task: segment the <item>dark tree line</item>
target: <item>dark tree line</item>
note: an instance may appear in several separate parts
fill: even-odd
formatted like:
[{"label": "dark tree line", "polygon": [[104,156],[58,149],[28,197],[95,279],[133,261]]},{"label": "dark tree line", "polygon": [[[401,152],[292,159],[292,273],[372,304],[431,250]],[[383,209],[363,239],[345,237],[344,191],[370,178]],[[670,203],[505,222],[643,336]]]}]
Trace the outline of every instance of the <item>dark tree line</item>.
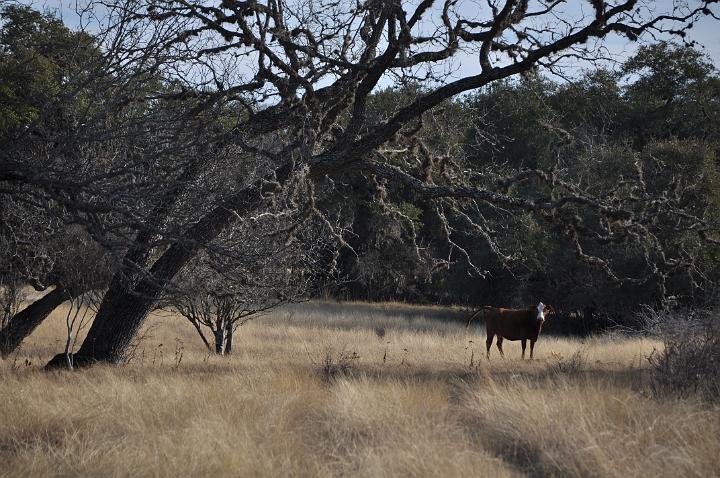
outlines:
[{"label": "dark tree line", "polygon": [[[509,79],[557,70],[565,58],[597,58],[604,38],[618,34],[632,41],[647,35],[682,35],[700,17],[715,17],[713,1],[680,2],[661,12],[651,1],[587,2],[584,14],[558,2],[512,0],[487,2],[470,13],[451,0],[340,2],[127,0],[91,3],[79,14],[94,26],[85,33],[71,33],[56,20],[19,6],[5,6],[2,33],[2,72],[11,80],[0,148],[0,194],[23,212],[18,217],[38,216],[28,227],[11,225],[4,237],[29,237],[10,244],[13,280],[29,282],[30,276],[43,276],[35,284],[74,295],[90,289],[103,291],[95,319],[71,363],[121,362],[148,313],[183,288],[183,273],[207,256],[232,278],[273,292],[253,309],[282,297],[305,294],[360,263],[370,277],[386,276],[394,263],[374,272],[389,237],[401,264],[390,282],[411,281],[462,267],[498,288],[495,269],[526,284],[558,245],[588,274],[616,284],[658,283],[658,297],[669,295],[667,283],[682,273],[695,285],[702,276],[697,251],[716,241],[715,223],[686,198],[693,186],[651,173],[666,160],[653,154],[634,162],[621,181],[588,179],[607,148],[590,148],[583,137],[550,117],[543,130],[531,125],[533,136],[549,134],[554,141],[527,151],[534,156],[502,163],[501,154],[511,148],[502,131],[502,114],[477,115],[490,91],[516,88]],[[43,253],[47,238],[69,238],[79,233],[92,247],[90,275],[55,273],[65,254]],[[45,306],[9,317],[6,328],[28,319],[39,320],[54,303],[43,297]],[[452,60],[473,58],[476,68],[463,76],[452,76]],[[53,34],[70,39],[71,46],[42,41]],[[35,274],[32,258],[43,256],[46,272]],[[38,87],[38,96],[24,97],[22,82]],[[402,95],[376,93],[390,81]],[[374,251],[380,256],[359,263],[352,258]],[[473,92],[481,93],[463,105],[456,99]],[[60,354],[50,364],[64,366],[69,356]],[[388,220],[353,213],[360,207]],[[285,285],[289,282],[308,285],[305,292]],[[453,127],[467,117],[477,137],[464,125]],[[367,288],[387,288],[385,278]],[[638,267],[625,268],[632,255]],[[454,290],[448,281],[437,290]]]},{"label": "dark tree line", "polygon": [[[423,155],[422,147],[443,151],[447,160],[496,181],[503,176],[526,175],[504,190],[525,198],[538,194],[538,171],[550,171],[593,191],[628,195],[654,216],[652,233],[663,248],[686,255],[677,266],[660,271],[649,249],[609,240],[582,247],[593,256],[605,260],[611,271],[595,261],[585,261],[571,240],[548,221],[529,216],[480,208],[468,213],[474,223],[485,221],[486,231],[494,231],[493,243],[504,252],[499,253],[478,234],[468,233],[463,215],[439,219],[433,203],[413,203],[403,188],[392,189],[390,200],[398,215],[378,206],[364,179],[353,185],[356,200],[353,244],[359,255],[347,254],[343,270],[355,280],[334,289],[338,297],[371,300],[401,300],[471,304],[522,305],[543,296],[562,311],[585,318],[605,312],[605,317],[620,325],[631,320],[642,305],[698,305],[714,300],[718,275],[718,243],[711,238],[691,236],[677,226],[677,211],[665,209],[670,202],[703,220],[711,231],[717,231],[720,208],[720,77],[715,67],[694,47],[659,42],[642,48],[615,71],[596,68],[571,81],[555,82],[533,73],[515,81],[501,82],[445,106],[445,111],[419,134],[424,144],[413,153]],[[377,109],[417,94],[411,90],[388,90],[376,96]],[[602,322],[586,321],[585,327],[598,327]],[[473,264],[482,266],[482,274],[474,270]]]}]

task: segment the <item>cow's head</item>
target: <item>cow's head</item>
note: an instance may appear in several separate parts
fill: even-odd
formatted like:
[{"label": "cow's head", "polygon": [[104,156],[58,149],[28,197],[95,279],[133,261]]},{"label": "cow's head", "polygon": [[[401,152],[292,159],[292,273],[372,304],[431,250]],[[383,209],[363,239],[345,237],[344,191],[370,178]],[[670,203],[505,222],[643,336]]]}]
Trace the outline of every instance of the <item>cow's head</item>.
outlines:
[{"label": "cow's head", "polygon": [[536,318],[538,322],[544,321],[553,311],[549,306],[541,302],[539,302],[535,309],[536,314]]}]

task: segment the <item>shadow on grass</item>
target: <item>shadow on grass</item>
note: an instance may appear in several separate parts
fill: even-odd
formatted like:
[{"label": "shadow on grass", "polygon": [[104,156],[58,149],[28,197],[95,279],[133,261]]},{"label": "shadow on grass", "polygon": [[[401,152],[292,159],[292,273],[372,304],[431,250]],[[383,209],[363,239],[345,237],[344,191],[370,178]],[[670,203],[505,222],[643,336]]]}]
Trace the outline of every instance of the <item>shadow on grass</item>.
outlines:
[{"label": "shadow on grass", "polygon": [[[443,382],[453,386],[482,385],[510,385],[514,383],[526,383],[530,385],[546,385],[557,380],[568,380],[589,383],[598,382],[610,384],[617,387],[639,391],[646,387],[648,370],[640,368],[608,369],[589,367],[584,369],[567,371],[555,369],[550,361],[536,360],[532,362],[510,364],[501,364],[500,368],[484,362],[472,367],[459,364],[430,369],[410,364],[371,365],[359,363],[349,364],[343,368],[342,373],[337,373],[335,378],[373,380],[381,382],[386,381]],[[318,367],[314,366],[315,373],[322,370]],[[517,368],[509,368],[516,364]]]},{"label": "shadow on grass", "polygon": [[[369,365],[357,363],[327,380],[330,388],[335,380],[353,381],[396,382],[415,384],[429,383],[447,387],[448,403],[459,415],[458,424],[478,449],[486,450],[520,473],[533,477],[550,476],[573,476],[561,463],[554,463],[545,456],[542,443],[534,443],[521,437],[517,439],[498,433],[493,433],[480,416],[470,413],[466,409],[469,391],[485,387],[507,387],[509,401],[513,398],[512,394],[514,382],[522,385],[521,389],[552,388],[556,382],[558,391],[568,382],[584,383],[591,387],[596,383],[604,383],[603,387],[610,385],[613,390],[622,389],[641,390],[645,381],[644,376],[648,371],[640,368],[614,369],[592,368],[594,364],[579,370],[565,370],[552,367],[552,361],[516,362],[489,364],[485,362],[476,367],[450,366],[430,370],[412,365]],[[322,373],[316,368],[316,373]]]},{"label": "shadow on grass", "polygon": [[432,332],[440,334],[457,333],[459,325],[463,327],[471,311],[448,307],[428,307],[397,304],[380,304],[307,302],[287,305],[279,308],[270,315],[270,320],[302,327],[315,327],[322,326],[344,330],[373,330],[377,332],[382,329],[401,330],[410,330],[414,332]]}]

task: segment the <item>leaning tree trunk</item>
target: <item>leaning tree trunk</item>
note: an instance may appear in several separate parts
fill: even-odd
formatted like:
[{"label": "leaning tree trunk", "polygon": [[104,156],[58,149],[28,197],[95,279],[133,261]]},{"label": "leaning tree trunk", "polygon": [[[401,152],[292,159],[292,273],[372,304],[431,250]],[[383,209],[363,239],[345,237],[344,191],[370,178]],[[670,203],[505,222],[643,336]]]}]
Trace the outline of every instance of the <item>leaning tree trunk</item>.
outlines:
[{"label": "leaning tree trunk", "polygon": [[[166,221],[170,209],[182,192],[182,188],[201,168],[200,161],[189,165],[175,185],[161,198],[149,217],[155,218],[144,230],[140,231],[133,244],[125,255],[121,269],[115,273],[81,348],[73,357],[72,362],[76,368],[86,366],[99,361],[121,363],[124,359],[128,348],[143,322],[160,296],[163,288],[196,251],[183,251],[182,245],[175,243],[154,264],[149,277],[142,273],[148,265],[152,249],[151,243],[157,229]],[[67,354],[58,354],[47,364],[46,368],[64,367],[67,363]]]},{"label": "leaning tree trunk", "polygon": [[[169,249],[153,266],[150,276],[143,279],[132,289],[124,287],[121,280],[108,290],[104,297],[97,314],[80,349],[74,354],[73,361],[75,367],[82,367],[100,361],[118,364],[124,362],[128,348],[148,315],[160,297],[164,287],[187,262],[195,252],[190,248],[184,248],[176,244]],[[66,353],[56,355],[47,365],[47,368],[66,367]]]},{"label": "leaning tree trunk", "polygon": [[[112,320],[106,319],[109,313],[118,320],[123,320],[126,313],[128,317],[141,313],[147,315],[146,309],[151,306],[140,297],[135,297],[133,291],[139,280],[139,268],[147,263],[150,251],[148,244],[151,235],[143,230],[138,236],[135,243],[127,253],[124,259],[122,268],[115,273],[98,311],[90,330],[97,330],[96,324],[105,326],[112,325]],[[102,359],[93,357],[97,354],[112,354],[104,342],[99,342],[95,339],[89,340],[89,333],[80,350],[72,358],[66,353],[58,354],[47,364],[46,368],[66,367],[70,361],[76,367],[80,367]],[[122,331],[118,331],[119,344],[124,342]],[[105,330],[104,334],[112,334],[113,330]],[[128,339],[125,349],[130,344]]]},{"label": "leaning tree trunk", "polygon": [[58,306],[71,297],[67,291],[61,287],[56,288],[31,304],[21,311],[14,315],[0,332],[0,357],[4,358],[15,351],[19,347],[23,340],[31,334]]},{"label": "leaning tree trunk", "polygon": [[[128,349],[148,315],[160,298],[164,289],[181,269],[194,257],[202,245],[213,239],[240,216],[259,206],[264,199],[258,184],[247,188],[213,210],[188,230],[184,239],[171,245],[154,264],[148,274],[133,288],[125,287],[126,281],[114,281],[105,295],[95,318],[81,347],[72,359],[76,368],[86,366],[96,362],[123,363]],[[47,364],[47,368],[61,368],[66,366],[66,354],[58,354]],[[289,176],[289,169],[284,177]]]}]

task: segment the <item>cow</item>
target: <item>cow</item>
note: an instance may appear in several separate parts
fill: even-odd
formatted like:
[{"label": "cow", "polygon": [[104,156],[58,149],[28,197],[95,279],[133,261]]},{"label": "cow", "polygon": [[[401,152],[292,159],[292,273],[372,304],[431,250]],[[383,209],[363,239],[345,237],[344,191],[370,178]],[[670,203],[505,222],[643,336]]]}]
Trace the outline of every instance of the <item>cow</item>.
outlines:
[{"label": "cow", "polygon": [[493,338],[497,335],[497,347],[500,353],[504,357],[502,345],[504,339],[513,341],[520,340],[522,349],[522,359],[525,359],[526,342],[530,339],[530,359],[533,359],[534,345],[537,340],[547,315],[552,314],[552,309],[541,302],[534,306],[523,309],[516,309],[498,308],[487,306],[479,310],[470,316],[466,324],[467,329],[473,319],[482,313],[485,321],[487,334],[486,344],[487,350],[487,358],[489,359]]}]

